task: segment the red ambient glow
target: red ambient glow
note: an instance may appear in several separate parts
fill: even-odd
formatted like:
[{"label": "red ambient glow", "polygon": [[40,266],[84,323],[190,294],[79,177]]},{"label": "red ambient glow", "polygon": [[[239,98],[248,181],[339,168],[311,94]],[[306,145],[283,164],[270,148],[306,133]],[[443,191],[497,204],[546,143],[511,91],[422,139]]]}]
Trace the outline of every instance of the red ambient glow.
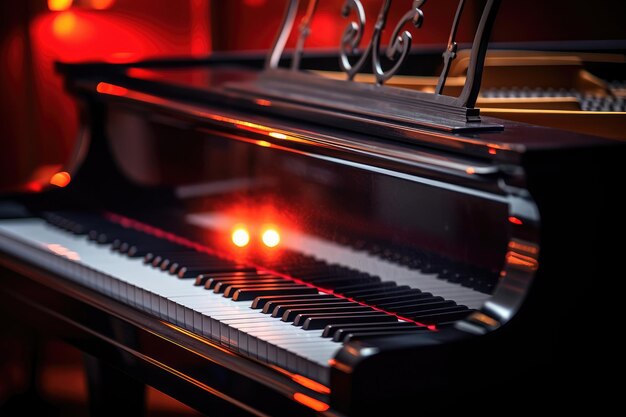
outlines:
[{"label": "red ambient glow", "polygon": [[325,403],[313,398],[301,393],[295,393],[293,396],[294,400],[295,400],[314,410],[319,412],[329,410],[329,405]]},{"label": "red ambient glow", "polygon": [[72,6],[73,0],[49,0],[47,1],[48,7],[48,9],[52,11],[63,11],[68,9]]}]

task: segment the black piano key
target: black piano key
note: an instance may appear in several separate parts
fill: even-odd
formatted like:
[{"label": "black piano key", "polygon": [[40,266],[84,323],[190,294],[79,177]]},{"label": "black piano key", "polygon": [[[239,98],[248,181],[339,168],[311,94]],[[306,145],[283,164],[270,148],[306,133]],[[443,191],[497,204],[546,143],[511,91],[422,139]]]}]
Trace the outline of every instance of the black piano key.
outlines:
[{"label": "black piano key", "polygon": [[144,262],[146,257],[149,253],[153,253],[156,251],[170,251],[174,249],[177,245],[167,242],[153,242],[151,243],[146,242],[142,243],[134,243],[130,245],[127,252],[126,251],[127,256],[135,258],[138,257],[144,257]]},{"label": "black piano key", "polygon": [[224,264],[223,266],[219,266],[198,268],[188,268],[183,271],[179,271],[177,275],[179,279],[195,279],[198,275],[202,274],[206,274],[228,272],[255,272],[257,268],[242,265],[232,264]]},{"label": "black piano key", "polygon": [[357,314],[348,312],[328,313],[303,313],[296,316],[293,322],[293,325],[298,326],[302,326],[305,321],[309,318],[314,317],[326,317],[333,316],[331,317],[355,316],[359,316],[368,317],[374,315],[383,314],[387,316],[393,317],[397,320],[395,317],[380,311],[372,310],[367,311],[362,311]]},{"label": "black piano key", "polygon": [[191,249],[185,251],[169,253],[159,253],[162,260],[158,267],[164,270],[169,270],[173,264],[177,264],[194,265],[201,262],[208,263],[221,260],[221,259],[202,252],[198,252]]},{"label": "black piano key", "polygon": [[172,256],[171,258],[173,262],[180,263],[186,265],[195,265],[206,262],[223,262],[228,260],[222,257],[203,252],[195,252],[195,251],[188,254],[180,256]]},{"label": "black piano key", "polygon": [[247,279],[250,277],[258,276],[258,272],[254,271],[255,272],[239,272],[227,273],[205,274],[199,274],[196,278],[194,284],[196,286],[205,286],[207,282],[211,279],[233,279],[238,278],[243,279]]},{"label": "black piano key", "polygon": [[390,322],[398,320],[394,316],[383,313],[370,314],[362,313],[358,315],[336,316],[320,316],[308,317],[301,327],[305,330],[311,330],[322,329],[329,324],[352,323],[372,323],[389,321]]},{"label": "black piano key", "polygon": [[[154,257],[152,261],[152,266],[159,269],[165,270],[170,266],[173,261],[171,255],[163,254],[164,253],[159,253]],[[190,252],[190,250],[186,250],[188,251],[181,252],[179,253],[184,253],[186,254]]]},{"label": "black piano key", "polygon": [[458,307],[454,301],[450,300],[445,300],[441,301],[438,301],[420,304],[411,305],[403,307],[392,308],[393,312],[406,317],[412,318],[421,311],[429,311],[435,309],[447,308],[454,307]]},{"label": "black piano key", "polygon": [[413,299],[417,299],[423,297],[429,297],[433,295],[430,293],[424,293],[417,289],[412,289],[402,294],[387,294],[380,296],[372,297],[368,297],[368,302],[373,304],[376,303],[382,303],[396,301],[401,301]]},{"label": "black piano key", "polygon": [[281,318],[281,321],[288,322],[296,321],[295,320],[297,316],[301,316],[300,321],[301,322],[313,314],[325,314],[330,315],[340,313],[352,313],[357,314],[363,312],[374,311],[369,307],[356,304],[354,305],[324,306],[320,308],[308,307],[300,307],[286,310]]},{"label": "black piano key", "polygon": [[136,232],[126,229],[119,227],[121,228],[113,228],[105,230],[92,230],[88,232],[88,238],[93,241],[101,245],[110,244],[116,239],[122,238],[132,234],[134,235]]},{"label": "black piano key", "polygon": [[275,305],[274,303],[287,301],[290,300],[315,299],[319,300],[324,299],[336,299],[338,298],[330,294],[325,294],[313,293],[299,296],[289,295],[270,295],[260,296],[256,298],[253,302],[251,306],[252,309],[264,309],[267,304],[271,306]]},{"label": "black piano key", "polygon": [[314,280],[329,278],[333,278],[337,277],[338,273],[334,272],[331,273],[319,271],[311,271],[313,272],[301,273],[288,273],[286,274],[304,281],[310,282]]},{"label": "black piano key", "polygon": [[352,323],[338,324],[336,325],[332,324],[325,327],[323,332],[322,337],[326,338],[330,337],[334,337],[335,333],[339,331],[344,330],[357,331],[364,328],[368,329],[370,328],[385,329],[389,327],[419,327],[415,323],[403,321],[399,321],[395,322],[369,323]]},{"label": "black piano key", "polygon": [[180,269],[184,268],[189,269],[199,268],[203,266],[212,267],[217,266],[221,266],[225,264],[231,264],[232,262],[224,260],[218,259],[214,259],[207,257],[205,258],[198,258],[194,261],[178,260],[172,260],[168,259],[164,260],[160,266],[161,269],[173,275],[176,275]]},{"label": "black piano key", "polygon": [[133,243],[148,242],[154,241],[151,236],[133,229],[123,229],[114,237],[111,243],[112,248],[119,249],[121,245]]},{"label": "black piano key", "polygon": [[294,282],[286,281],[282,281],[284,282],[279,282],[263,284],[245,283],[238,285],[229,285],[221,288],[223,292],[224,297],[230,298],[239,290],[243,289],[248,290],[256,289],[273,288],[299,288],[304,287],[309,288],[303,285]]},{"label": "black piano key", "polygon": [[63,211],[58,212],[46,212],[42,213],[42,216],[48,223],[58,227],[76,235],[83,235],[88,233],[92,228],[108,222],[100,217],[98,216],[87,213]]},{"label": "black piano key", "polygon": [[354,292],[364,290],[389,287],[393,287],[398,286],[394,282],[386,281],[385,282],[375,283],[355,284],[357,285],[339,286],[333,290],[334,292],[340,294],[346,294],[350,292]]},{"label": "black piano key", "polygon": [[[293,285],[298,285],[291,281],[286,280],[282,278],[268,278],[266,279],[235,280],[222,281],[216,282],[212,289],[213,289],[214,293],[224,293],[226,289],[230,287],[234,288],[249,287],[266,286],[271,285],[282,285],[286,284]],[[205,288],[210,289],[206,285]],[[209,283],[209,287],[211,286]]]},{"label": "black piano key", "polygon": [[344,343],[350,340],[350,335],[359,334],[365,335],[368,334],[378,334],[386,332],[394,332],[397,334],[401,333],[422,332],[426,332],[431,331],[425,326],[418,326],[414,324],[410,326],[395,326],[390,323],[389,326],[383,327],[373,327],[375,326],[356,328],[346,328],[338,330],[333,336],[333,341],[338,342],[342,342]]},{"label": "black piano key", "polygon": [[203,283],[205,289],[214,289],[218,283],[229,281],[243,281],[247,280],[251,282],[262,279],[268,279],[275,278],[285,280],[269,273],[262,273],[251,271],[245,271],[243,272],[232,272],[209,274],[200,274],[196,279],[196,284],[199,282]]},{"label": "black piano key", "polygon": [[[189,271],[197,271],[205,266],[209,272],[213,268],[217,267],[232,266],[237,264],[229,261],[222,261],[208,260],[204,262],[191,263],[183,262],[175,262],[170,264],[169,268],[164,269],[171,275],[185,274]],[[196,276],[200,274],[198,273]]]},{"label": "black piano key", "polygon": [[295,275],[302,274],[302,275],[309,274],[319,273],[320,274],[326,274],[330,275],[339,272],[341,272],[342,268],[338,266],[330,265],[323,261],[317,261],[313,262],[303,262],[296,265],[290,266],[285,266],[279,265],[275,267],[287,273]]},{"label": "black piano key", "polygon": [[333,339],[335,341],[343,343],[347,343],[352,340],[365,340],[397,335],[413,333],[417,333],[423,330],[416,327],[413,329],[409,329],[409,328],[393,330],[373,332],[359,332],[349,333],[345,334],[341,340],[337,340]]},{"label": "black piano key", "polygon": [[443,312],[466,311],[468,310],[468,307],[461,305],[457,305],[453,301],[453,305],[440,306],[427,309],[422,309],[407,313],[409,314],[408,318],[416,319],[420,317],[436,313]]},{"label": "black piano key", "polygon": [[442,312],[434,312],[430,314],[424,314],[419,317],[416,317],[415,320],[425,324],[432,324],[445,323],[453,321],[457,321],[462,319],[468,316],[468,315],[475,310],[467,309],[462,310]]},{"label": "black piano key", "polygon": [[376,304],[377,307],[390,310],[407,307],[416,306],[423,304],[428,304],[437,302],[441,302],[445,301],[443,297],[435,296],[425,297],[421,298],[395,302],[381,303]]},{"label": "black piano key", "polygon": [[235,301],[242,301],[253,300],[257,297],[272,295],[296,295],[317,294],[318,290],[312,287],[302,286],[303,287],[277,288],[268,288],[246,289],[241,289],[235,292],[232,298]]},{"label": "black piano key", "polygon": [[321,308],[326,306],[330,307],[341,306],[348,306],[352,305],[357,306],[360,304],[343,299],[327,299],[322,301],[316,300],[300,300],[299,302],[279,303],[270,311],[268,306],[267,313],[271,313],[272,317],[282,317],[286,310],[303,307],[310,308]]},{"label": "black piano key", "polygon": [[[157,257],[162,260],[174,254],[190,253],[188,252],[192,250],[181,247],[179,248],[175,248],[171,250],[157,250],[151,251],[146,254],[144,258],[144,263],[148,263],[153,264],[156,262]],[[155,266],[157,265],[152,265]]]},{"label": "black piano key", "polygon": [[403,285],[405,286],[389,287],[384,287],[350,292],[351,297],[358,300],[372,298],[386,295],[391,294],[396,294],[405,292],[411,289],[409,286]]},{"label": "black piano key", "polygon": [[356,285],[362,283],[380,283],[380,278],[373,276],[360,277],[340,276],[335,277],[328,277],[311,279],[306,281],[323,288],[327,288],[331,289],[338,286],[352,285]]}]

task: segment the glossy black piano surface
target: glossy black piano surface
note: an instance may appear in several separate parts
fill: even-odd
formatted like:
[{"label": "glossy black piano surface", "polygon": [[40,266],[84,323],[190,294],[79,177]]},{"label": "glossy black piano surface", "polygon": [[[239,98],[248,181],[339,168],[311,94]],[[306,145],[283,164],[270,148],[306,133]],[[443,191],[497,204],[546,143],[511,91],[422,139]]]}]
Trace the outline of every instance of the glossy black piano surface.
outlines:
[{"label": "glossy black piano surface", "polygon": [[[73,178],[67,187],[33,195],[7,195],[0,200],[0,309],[45,333],[65,339],[105,364],[153,386],[208,415],[398,415],[403,408],[425,413],[535,408],[542,400],[557,408],[566,399],[552,389],[555,385],[588,403],[600,402],[607,392],[599,374],[616,358],[611,352],[611,330],[617,322],[610,293],[620,272],[609,254],[613,225],[621,212],[617,205],[625,147],[617,141],[514,122],[485,118],[502,130],[457,133],[421,127],[369,125],[360,120],[337,127],[318,113],[295,111],[288,100],[239,96],[233,86],[254,82],[259,73],[250,62],[216,58],[208,60],[153,61],[134,64],[61,64],[59,70],[81,105],[82,137],[70,170]],[[120,405],[104,402],[101,411],[112,412]],[[141,409],[131,401],[125,410]]]}]

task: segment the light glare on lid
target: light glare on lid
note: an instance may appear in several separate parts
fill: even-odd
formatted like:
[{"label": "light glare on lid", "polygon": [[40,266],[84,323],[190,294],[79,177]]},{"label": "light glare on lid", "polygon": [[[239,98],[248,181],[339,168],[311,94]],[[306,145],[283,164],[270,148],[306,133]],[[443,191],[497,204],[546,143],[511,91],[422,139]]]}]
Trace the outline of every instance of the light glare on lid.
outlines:
[{"label": "light glare on lid", "polygon": [[243,247],[247,246],[250,241],[250,236],[248,231],[243,227],[237,227],[232,231],[231,239],[234,245],[238,247]]},{"label": "light glare on lid", "polygon": [[270,228],[266,230],[265,230],[262,235],[262,242],[263,242],[265,246],[272,248],[277,246],[280,242],[281,238],[279,233],[276,229]]},{"label": "light glare on lid", "polygon": [[70,183],[71,179],[70,173],[63,171],[54,174],[50,179],[50,184],[59,187],[65,187]]}]

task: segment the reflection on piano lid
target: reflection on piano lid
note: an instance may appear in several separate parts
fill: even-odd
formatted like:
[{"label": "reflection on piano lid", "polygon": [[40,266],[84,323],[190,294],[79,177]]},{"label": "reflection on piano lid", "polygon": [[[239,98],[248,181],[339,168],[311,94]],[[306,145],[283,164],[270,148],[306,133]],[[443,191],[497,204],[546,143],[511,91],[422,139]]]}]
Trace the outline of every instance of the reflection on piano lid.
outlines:
[{"label": "reflection on piano lid", "polygon": [[[415,2],[398,28],[386,62],[378,36],[363,40],[358,0],[349,2],[350,22],[335,64],[319,69],[343,72],[347,80],[332,80],[301,70],[321,61],[298,49],[288,57],[283,46],[292,26],[299,1],[291,0],[282,30],[266,63],[229,57],[116,64],[58,64],[69,90],[81,101],[82,136],[75,158],[67,169],[70,184],[41,194],[6,198],[0,204],[0,297],[6,314],[54,332],[82,349],[206,413],[233,415],[366,415],[382,409],[391,415],[417,403],[421,412],[496,409],[516,401],[533,386],[542,400],[552,400],[556,383],[570,395],[601,389],[601,377],[583,378],[614,359],[607,354],[587,360],[596,338],[603,321],[614,323],[606,308],[608,278],[616,275],[607,251],[623,177],[620,170],[626,147],[618,141],[488,117],[473,105],[495,90],[479,90],[488,35],[499,1],[485,1],[466,73],[457,74],[456,18],[438,76],[429,79],[431,91],[409,91],[391,86],[401,61],[421,58],[409,55],[410,37],[402,31],[404,23],[418,25],[429,16],[423,2]],[[373,86],[355,82],[367,61],[374,65]],[[389,1],[382,2],[377,31],[384,27]],[[307,17],[301,26],[300,45],[306,43]],[[279,69],[282,55],[293,65]],[[308,16],[314,18],[316,1],[311,1]],[[581,74],[586,87],[597,81]],[[142,152],[127,152],[131,144]]]}]

